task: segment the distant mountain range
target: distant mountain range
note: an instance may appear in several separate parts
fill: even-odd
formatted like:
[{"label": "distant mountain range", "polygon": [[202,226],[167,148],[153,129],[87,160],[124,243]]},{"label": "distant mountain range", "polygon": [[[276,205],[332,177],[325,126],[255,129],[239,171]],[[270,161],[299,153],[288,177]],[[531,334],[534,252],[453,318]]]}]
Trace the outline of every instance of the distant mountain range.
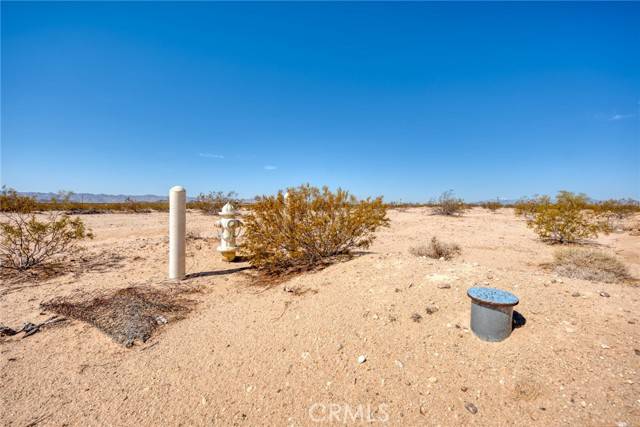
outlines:
[{"label": "distant mountain range", "polygon": [[[147,195],[125,195],[121,194],[117,195],[85,193],[74,193],[69,199],[74,202],[95,203],[117,203],[126,201],[128,198],[135,201],[142,202],[148,202],[167,201],[169,196],[162,196],[146,194]],[[57,193],[27,192],[19,192],[19,194],[27,196],[34,197],[39,201],[49,201],[52,197],[57,196]]]}]

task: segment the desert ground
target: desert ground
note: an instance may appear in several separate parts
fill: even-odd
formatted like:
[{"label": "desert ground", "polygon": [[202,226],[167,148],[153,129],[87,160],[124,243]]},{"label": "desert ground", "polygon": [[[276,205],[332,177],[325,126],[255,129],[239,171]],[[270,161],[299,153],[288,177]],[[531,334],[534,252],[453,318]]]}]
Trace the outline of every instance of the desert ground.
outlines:
[{"label": "desert ground", "polygon": [[[188,212],[187,278],[179,286],[201,290],[189,296],[198,302],[185,319],[162,325],[150,340],[127,349],[90,325],[76,320],[63,322],[23,339],[22,335],[0,338],[0,424],[8,426],[43,425],[305,425],[328,424],[446,425],[640,426],[640,288],[629,284],[603,284],[559,277],[544,267],[556,248],[541,242],[509,208],[493,213],[477,208],[458,218],[432,216],[427,207],[390,211],[391,226],[380,230],[372,247],[348,261],[268,287],[253,282],[246,262],[225,263],[216,251],[216,217]],[[40,322],[53,315],[40,307],[41,302],[80,291],[121,288],[132,285],[167,286],[168,214],[103,214],[82,216],[96,237],[82,245],[102,261],[80,273],[62,275],[45,281],[0,287],[0,323],[13,327]],[[521,300],[516,309],[527,321],[502,343],[482,342],[469,329],[470,302],[465,291],[477,282],[514,292]],[[640,237],[615,232],[593,242],[623,260],[635,277],[640,277]],[[461,245],[463,254],[449,261],[411,256],[408,248],[428,241],[433,236]],[[415,312],[423,316],[419,322],[411,319]],[[430,315],[426,306],[439,308]]]}]

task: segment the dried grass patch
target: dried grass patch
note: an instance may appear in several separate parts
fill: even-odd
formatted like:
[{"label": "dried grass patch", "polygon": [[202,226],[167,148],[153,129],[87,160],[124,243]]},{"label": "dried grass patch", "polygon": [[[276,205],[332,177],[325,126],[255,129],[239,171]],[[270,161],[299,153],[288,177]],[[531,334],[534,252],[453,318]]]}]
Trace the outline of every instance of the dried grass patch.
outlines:
[{"label": "dried grass patch", "polygon": [[551,265],[554,272],[561,276],[597,282],[612,283],[621,283],[632,279],[626,266],[615,257],[604,252],[591,249],[564,248],[557,250],[554,254],[554,260]]},{"label": "dried grass patch", "polygon": [[137,286],[133,286],[122,289],[87,293],[69,297],[60,297],[41,304],[44,309],[61,315],[88,323],[112,338],[116,342],[127,347],[132,346],[136,340],[146,342],[158,327],[166,323],[182,319],[189,313],[196,302],[183,297],[185,294],[197,292],[194,288],[187,289],[176,287],[157,288]]},{"label": "dried grass patch", "polygon": [[440,241],[435,237],[432,238],[428,245],[422,245],[410,248],[409,252],[413,255],[419,257],[423,256],[436,259],[444,258],[444,259],[448,260],[461,253],[461,249],[459,245],[455,243],[448,243]]}]

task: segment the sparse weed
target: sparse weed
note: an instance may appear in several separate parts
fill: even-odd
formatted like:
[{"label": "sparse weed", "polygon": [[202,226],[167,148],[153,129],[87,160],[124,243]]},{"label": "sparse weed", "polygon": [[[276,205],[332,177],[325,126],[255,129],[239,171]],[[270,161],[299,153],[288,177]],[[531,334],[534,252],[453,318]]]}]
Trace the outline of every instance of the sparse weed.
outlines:
[{"label": "sparse weed", "polygon": [[463,199],[454,197],[452,189],[441,194],[436,203],[433,209],[433,213],[437,215],[452,216],[458,216],[463,214],[467,207]]},{"label": "sparse weed", "polygon": [[444,259],[448,260],[461,253],[461,249],[459,245],[455,243],[448,243],[442,242],[435,237],[433,237],[428,245],[423,245],[410,248],[410,253],[413,255],[418,257],[423,256],[436,259],[444,258]]}]

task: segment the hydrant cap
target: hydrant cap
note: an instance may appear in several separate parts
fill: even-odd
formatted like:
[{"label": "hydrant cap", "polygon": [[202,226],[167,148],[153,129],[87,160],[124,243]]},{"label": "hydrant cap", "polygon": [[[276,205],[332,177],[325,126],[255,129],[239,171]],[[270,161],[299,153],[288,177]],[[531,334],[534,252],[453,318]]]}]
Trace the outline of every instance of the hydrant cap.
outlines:
[{"label": "hydrant cap", "polygon": [[226,203],[228,204],[225,204],[220,212],[221,215],[234,215],[236,212],[232,204],[230,203]]}]

